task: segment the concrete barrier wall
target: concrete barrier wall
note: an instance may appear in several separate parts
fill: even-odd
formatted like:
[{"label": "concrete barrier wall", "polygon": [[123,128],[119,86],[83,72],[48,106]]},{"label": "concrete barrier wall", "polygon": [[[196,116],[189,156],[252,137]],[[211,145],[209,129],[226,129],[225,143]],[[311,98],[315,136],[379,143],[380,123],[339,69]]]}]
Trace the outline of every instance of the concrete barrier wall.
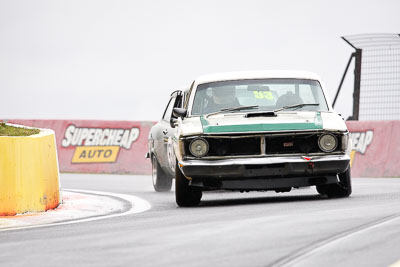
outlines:
[{"label": "concrete barrier wall", "polygon": [[[149,131],[154,122],[116,121],[59,120],[8,120],[12,122],[42,128],[50,128],[55,130],[58,143],[57,145],[61,172],[115,173],[151,174],[151,162],[143,157],[147,151],[147,140]],[[352,155],[352,177],[387,177],[400,176],[400,140],[397,136],[400,131],[400,121],[347,121],[347,125],[350,131],[354,147]]]},{"label": "concrete barrier wall", "polygon": [[149,160],[145,159],[145,155],[147,151],[147,140],[149,131],[154,122],[118,121],[82,120],[10,120],[8,122],[21,124],[41,128],[49,128],[54,130],[56,134],[60,171],[65,172],[92,173],[118,173],[147,174],[151,174],[151,165]]},{"label": "concrete barrier wall", "polygon": [[46,211],[45,210],[56,208],[60,204],[59,175],[55,138],[54,131],[42,129],[40,133],[36,135],[21,137],[12,137],[0,136],[0,216],[9,215],[14,215],[18,213]]},{"label": "concrete barrier wall", "polygon": [[351,169],[353,177],[400,177],[400,140],[399,136],[400,132],[400,121],[347,121],[346,123],[350,131],[353,145],[352,158],[352,167]]}]

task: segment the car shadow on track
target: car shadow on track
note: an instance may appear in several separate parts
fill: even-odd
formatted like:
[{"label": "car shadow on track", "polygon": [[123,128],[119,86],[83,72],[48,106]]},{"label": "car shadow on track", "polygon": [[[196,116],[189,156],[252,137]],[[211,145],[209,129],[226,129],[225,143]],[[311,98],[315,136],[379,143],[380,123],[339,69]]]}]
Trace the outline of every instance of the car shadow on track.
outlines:
[{"label": "car shadow on track", "polygon": [[225,206],[246,205],[271,203],[299,202],[300,201],[315,201],[328,200],[327,196],[323,196],[318,194],[314,194],[312,195],[303,195],[287,196],[289,195],[281,196],[273,196],[257,197],[253,197],[249,198],[249,197],[242,198],[241,199],[239,195],[238,198],[221,199],[213,200],[202,200],[198,208],[205,207]]}]

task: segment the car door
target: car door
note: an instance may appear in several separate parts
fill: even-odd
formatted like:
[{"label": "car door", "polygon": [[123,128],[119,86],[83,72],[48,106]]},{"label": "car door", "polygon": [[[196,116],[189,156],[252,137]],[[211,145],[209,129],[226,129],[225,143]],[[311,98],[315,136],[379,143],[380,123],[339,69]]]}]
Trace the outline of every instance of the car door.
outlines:
[{"label": "car door", "polygon": [[176,128],[171,127],[171,118],[173,118],[172,112],[174,107],[181,107],[183,102],[182,91],[175,91],[171,96],[163,115],[162,119],[154,126],[151,133],[151,137],[154,142],[154,151],[157,157],[158,161],[160,165],[165,171],[171,175],[174,175],[175,163],[175,156],[173,148],[173,139],[175,135]]},{"label": "car door", "polygon": [[[173,175],[175,174],[176,160],[176,159],[174,148],[174,144],[179,141],[178,140],[178,136],[176,136],[177,130],[179,126],[176,124],[178,117],[174,116],[172,110],[169,118],[167,118],[169,125],[167,136],[167,152],[169,169],[168,171]],[[175,100],[173,107],[174,108],[176,107],[181,108],[183,107],[184,99],[184,95],[182,91],[175,91],[174,93],[176,97]]]},{"label": "car door", "polygon": [[167,148],[169,136],[171,136],[172,132],[170,124],[170,120],[172,112],[173,107],[175,103],[176,97],[175,95],[172,95],[168,102],[161,120],[154,126],[154,131],[152,131],[152,137],[154,141],[154,151],[157,157],[157,159],[160,165],[164,170],[169,169],[168,156],[167,152]]}]

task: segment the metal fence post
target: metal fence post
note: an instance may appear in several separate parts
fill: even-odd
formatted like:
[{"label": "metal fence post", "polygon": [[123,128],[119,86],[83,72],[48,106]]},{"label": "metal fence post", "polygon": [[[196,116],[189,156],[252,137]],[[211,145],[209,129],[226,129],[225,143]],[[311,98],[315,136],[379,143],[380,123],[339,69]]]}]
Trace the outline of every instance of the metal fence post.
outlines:
[{"label": "metal fence post", "polygon": [[349,67],[353,58],[355,57],[355,53],[352,53],[349,59],[344,72],[340,83],[334,99],[332,106],[334,108],[338,97],[342,86],[347,73]]},{"label": "metal fence post", "polygon": [[354,79],[354,83],[353,104],[353,113],[352,120],[359,120],[359,115],[360,97],[361,77],[361,73],[362,53],[362,49],[357,48],[355,54],[355,62]]}]

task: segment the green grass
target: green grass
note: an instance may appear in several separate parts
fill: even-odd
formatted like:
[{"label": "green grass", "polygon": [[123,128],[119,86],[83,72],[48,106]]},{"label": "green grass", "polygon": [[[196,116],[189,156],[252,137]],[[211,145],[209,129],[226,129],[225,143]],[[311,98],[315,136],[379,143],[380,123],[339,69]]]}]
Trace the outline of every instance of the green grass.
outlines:
[{"label": "green grass", "polygon": [[41,131],[38,129],[31,129],[15,127],[7,125],[4,123],[0,123],[0,136],[28,136],[32,135],[37,134]]}]

